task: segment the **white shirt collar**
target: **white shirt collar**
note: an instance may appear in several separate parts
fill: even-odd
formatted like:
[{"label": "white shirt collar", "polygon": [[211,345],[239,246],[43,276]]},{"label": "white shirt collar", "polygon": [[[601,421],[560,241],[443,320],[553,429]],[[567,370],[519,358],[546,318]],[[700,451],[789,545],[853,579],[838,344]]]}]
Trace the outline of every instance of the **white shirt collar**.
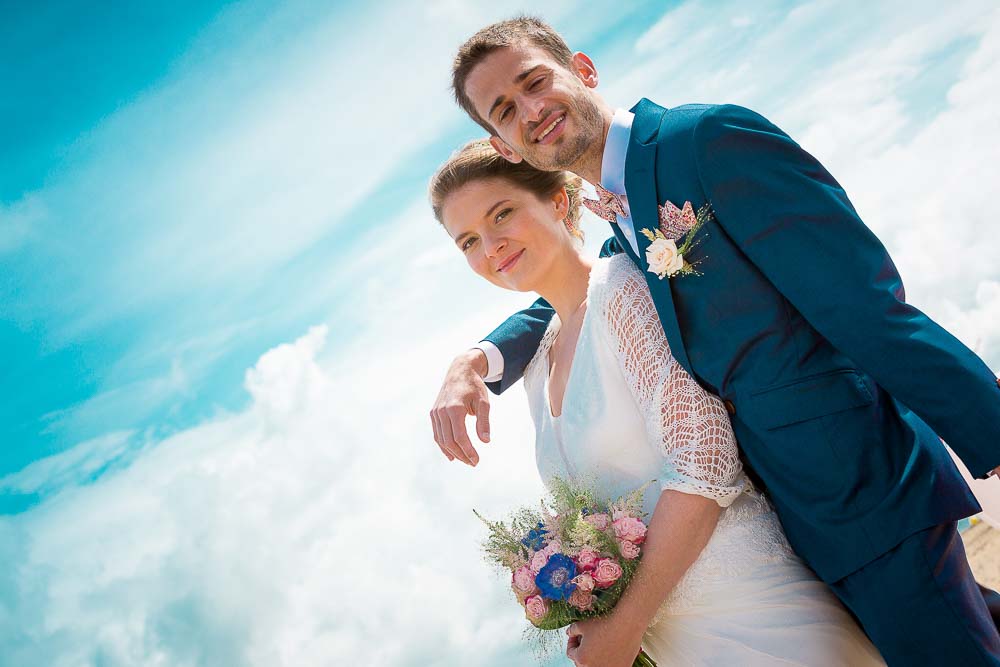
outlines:
[{"label": "white shirt collar", "polygon": [[625,163],[634,114],[623,109],[616,109],[606,138],[602,160],[601,186],[608,190],[617,194],[627,194],[625,190]]}]

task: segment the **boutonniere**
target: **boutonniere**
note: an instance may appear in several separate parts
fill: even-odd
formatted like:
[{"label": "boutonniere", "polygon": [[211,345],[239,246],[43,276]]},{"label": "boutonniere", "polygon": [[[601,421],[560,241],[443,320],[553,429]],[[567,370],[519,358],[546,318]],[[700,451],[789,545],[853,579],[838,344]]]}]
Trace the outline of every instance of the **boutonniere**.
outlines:
[{"label": "boutonniere", "polygon": [[[681,210],[669,201],[659,207],[660,219],[659,229],[653,230],[645,228],[640,231],[651,242],[646,251],[648,270],[660,278],[691,274],[699,275],[695,267],[700,261],[692,263],[687,261],[684,256],[699,243],[695,241],[696,233],[712,216],[711,206],[706,202],[695,215],[691,202],[687,200]],[[685,237],[682,243],[678,246],[675,239]]]}]

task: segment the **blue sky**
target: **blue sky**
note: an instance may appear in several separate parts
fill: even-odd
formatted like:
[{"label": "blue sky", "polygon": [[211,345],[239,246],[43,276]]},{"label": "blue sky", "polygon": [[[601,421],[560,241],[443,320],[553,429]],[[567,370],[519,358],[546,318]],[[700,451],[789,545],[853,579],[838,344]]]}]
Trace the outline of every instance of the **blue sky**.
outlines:
[{"label": "blue sky", "polygon": [[[452,664],[475,655],[496,666],[523,652],[516,644],[521,621],[476,557],[472,506],[498,513],[538,493],[526,413],[518,389],[496,400],[494,440],[476,471],[446,464],[431,440],[426,416],[449,358],[530,298],[478,284],[433,221],[425,201],[426,179],[453,148],[480,132],[449,100],[447,71],[452,52],[475,28],[534,6],[441,0],[427,3],[130,3],[128,8],[4,3],[0,11],[0,337],[5,362],[0,371],[0,552],[23,567],[0,578],[0,616],[21,619],[0,632],[0,654],[21,656],[23,664],[137,664],[308,664],[302,657],[349,655],[379,636],[382,618],[412,631],[379,645],[381,664]],[[544,16],[599,65],[602,92],[613,105],[629,106],[643,95],[667,106],[690,102],[735,102],[757,109],[779,124],[830,168],[897,261],[912,300],[1000,368],[1000,275],[992,209],[998,181],[1000,16],[990,2],[866,3],[846,12],[840,2],[645,2],[551,3]],[[410,543],[431,549],[446,519],[457,566],[448,570],[427,553],[386,575]],[[334,606],[342,556],[358,581],[353,615]],[[423,576],[439,594],[438,612],[391,584]],[[394,527],[367,545],[367,559],[352,550],[371,523]],[[590,219],[591,247],[606,231]],[[462,625],[447,611],[475,609]]]},{"label": "blue sky", "polygon": [[[192,4],[165,10],[154,5],[86,11],[69,3],[40,10],[14,9],[4,22],[3,66],[14,86],[2,107],[5,147],[0,195],[7,227],[0,239],[6,271],[1,295],[4,306],[0,342],[10,355],[2,380],[8,398],[0,409],[0,476],[113,428],[134,431],[137,442],[164,435],[247,402],[239,383],[245,368],[264,350],[328,316],[330,308],[348,301],[349,286],[323,285],[321,294],[288,307],[288,293],[314,289],[344,257],[356,253],[365,234],[393,214],[400,201],[412,201],[423,192],[428,172],[455,144],[475,132],[448,104],[445,75],[434,76],[435,87],[405,96],[383,95],[392,105],[383,115],[391,124],[435,106],[444,108],[431,133],[400,142],[405,161],[372,160],[377,173],[360,178],[343,159],[379,145],[335,124],[350,124],[347,113],[324,119],[323,105],[338,106],[345,86],[352,113],[365,114],[364,86],[393,86],[385,72],[359,66],[347,41],[349,24],[374,28],[380,19],[348,7],[303,3]],[[311,58],[305,43],[318,44],[332,71],[302,76]],[[5,497],[0,508],[15,512],[38,499]],[[640,32],[643,15],[656,16],[654,8],[635,6],[631,33]],[[280,106],[271,119],[257,115],[252,106]],[[297,117],[307,123],[308,134],[281,125]],[[249,129],[273,134],[258,142],[245,142]],[[326,156],[303,146],[318,135]],[[298,93],[311,110],[292,110]],[[318,161],[326,162],[321,173],[304,174]]]}]

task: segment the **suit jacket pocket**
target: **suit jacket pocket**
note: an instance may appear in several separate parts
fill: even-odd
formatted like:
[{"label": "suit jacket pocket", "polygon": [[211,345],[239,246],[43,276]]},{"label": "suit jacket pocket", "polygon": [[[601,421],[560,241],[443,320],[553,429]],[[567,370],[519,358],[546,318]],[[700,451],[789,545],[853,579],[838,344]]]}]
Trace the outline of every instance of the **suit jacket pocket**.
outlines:
[{"label": "suit jacket pocket", "polygon": [[776,386],[765,388],[751,393],[748,402],[759,426],[766,430],[772,430],[846,410],[872,404],[874,400],[872,393],[861,374],[854,369],[842,369],[811,376]]}]

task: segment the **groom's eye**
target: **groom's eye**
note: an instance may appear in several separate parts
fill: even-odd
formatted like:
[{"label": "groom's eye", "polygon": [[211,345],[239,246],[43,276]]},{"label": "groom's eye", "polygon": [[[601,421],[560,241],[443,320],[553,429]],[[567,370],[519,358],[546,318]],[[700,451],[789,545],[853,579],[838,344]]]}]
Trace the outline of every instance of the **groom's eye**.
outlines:
[{"label": "groom's eye", "polygon": [[536,79],[531,83],[529,87],[529,91],[534,91],[539,89],[541,83],[544,81],[545,77],[544,76]]},{"label": "groom's eye", "polygon": [[511,106],[507,105],[509,106],[504,107],[501,112],[499,116],[498,120],[502,122],[508,116],[508,112],[511,110]]}]

